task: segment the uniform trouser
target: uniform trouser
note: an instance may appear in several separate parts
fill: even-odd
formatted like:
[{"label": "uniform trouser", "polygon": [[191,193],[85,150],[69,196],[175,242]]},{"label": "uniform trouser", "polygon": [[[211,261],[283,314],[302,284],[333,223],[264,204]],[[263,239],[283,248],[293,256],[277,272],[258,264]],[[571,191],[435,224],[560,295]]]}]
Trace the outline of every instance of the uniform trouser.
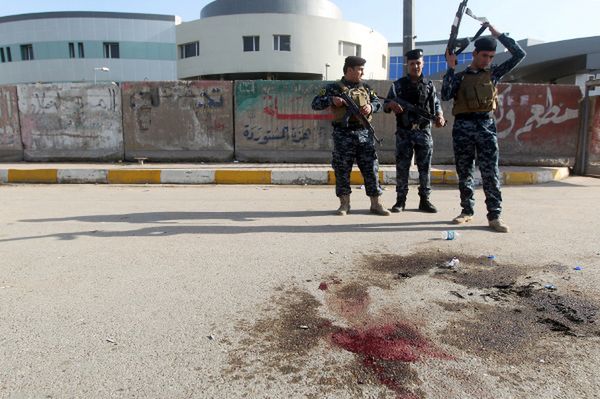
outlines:
[{"label": "uniform trouser", "polygon": [[413,130],[397,129],[396,134],[396,189],[398,200],[405,200],[409,189],[408,185],[410,165],[414,154],[419,174],[419,195],[423,197],[429,197],[431,192],[430,177],[431,162],[433,150],[433,140],[428,130]]},{"label": "uniform trouser", "polygon": [[380,196],[383,192],[379,183],[379,166],[375,148],[374,137],[363,129],[355,130],[341,129],[335,128],[333,134],[333,142],[334,146],[332,156],[332,166],[334,170],[336,179],[336,195],[339,197],[343,195],[347,195],[351,194],[350,179],[353,164],[355,160],[360,170],[364,180],[366,194],[371,197]]},{"label": "uniform trouser", "polygon": [[499,155],[495,119],[484,119],[482,120],[455,120],[453,128],[453,143],[456,167],[459,180],[459,187],[461,200],[462,214],[474,215],[474,163],[477,159],[483,182],[483,189],[486,197],[487,215],[488,221],[500,217],[502,198],[500,188],[499,170],[498,165]]}]

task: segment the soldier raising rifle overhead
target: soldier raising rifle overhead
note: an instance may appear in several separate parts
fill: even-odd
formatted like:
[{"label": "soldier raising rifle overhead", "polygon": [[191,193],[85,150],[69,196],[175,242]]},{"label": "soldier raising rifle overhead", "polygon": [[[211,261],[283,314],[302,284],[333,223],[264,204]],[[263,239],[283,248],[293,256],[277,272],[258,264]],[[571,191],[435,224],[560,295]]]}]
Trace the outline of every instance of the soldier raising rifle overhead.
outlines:
[{"label": "soldier raising rifle overhead", "polygon": [[[446,55],[448,69],[443,79],[441,95],[443,101],[454,100],[453,113],[455,119],[453,127],[453,145],[456,169],[458,175],[462,212],[453,220],[454,224],[462,224],[470,222],[474,214],[474,166],[477,159],[483,182],[483,189],[486,197],[487,217],[490,228],[498,232],[508,232],[510,227],[501,219],[502,201],[498,163],[499,163],[499,151],[494,113],[498,105],[498,95],[496,86],[500,79],[519,64],[526,54],[515,41],[499,31],[486,21],[481,28],[488,28],[493,37],[484,37],[475,41],[475,48],[472,62],[463,72],[455,73],[457,58],[453,52],[454,48],[447,48]],[[512,57],[498,66],[491,64],[496,53],[497,39],[511,53]]]}]

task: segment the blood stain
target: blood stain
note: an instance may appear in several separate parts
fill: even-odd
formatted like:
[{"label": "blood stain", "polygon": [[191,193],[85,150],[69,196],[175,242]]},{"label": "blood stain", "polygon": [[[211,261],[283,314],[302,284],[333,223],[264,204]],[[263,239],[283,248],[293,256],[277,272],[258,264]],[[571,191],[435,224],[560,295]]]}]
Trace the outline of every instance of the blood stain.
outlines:
[{"label": "blood stain", "polygon": [[410,399],[419,397],[404,385],[415,377],[409,371],[408,364],[416,362],[424,358],[452,359],[452,357],[434,348],[432,344],[415,328],[407,323],[398,322],[396,323],[370,327],[362,331],[355,329],[345,329],[341,328],[331,334],[331,341],[337,346],[350,352],[357,354],[360,358],[363,366],[375,376],[379,382],[395,392],[399,399]]}]

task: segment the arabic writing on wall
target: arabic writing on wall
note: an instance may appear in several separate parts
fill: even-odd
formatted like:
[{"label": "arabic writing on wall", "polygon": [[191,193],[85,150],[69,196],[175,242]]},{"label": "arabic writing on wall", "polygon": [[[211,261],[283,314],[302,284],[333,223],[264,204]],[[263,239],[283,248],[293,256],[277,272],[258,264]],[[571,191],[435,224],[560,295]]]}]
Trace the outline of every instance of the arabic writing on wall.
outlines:
[{"label": "arabic writing on wall", "polygon": [[97,150],[118,148],[122,142],[121,96],[119,88],[113,85],[101,85],[93,86],[82,84],[50,84],[46,85],[17,85],[18,95],[19,118],[21,127],[22,142],[26,150],[42,151],[83,150]]},{"label": "arabic writing on wall", "polygon": [[162,103],[168,105],[175,105],[180,110],[191,110],[196,118],[197,124],[203,125],[210,130],[224,130],[226,126],[219,118],[213,117],[213,111],[221,111],[225,106],[225,94],[221,87],[198,88],[182,84],[178,84],[173,86],[149,87],[145,87],[131,94],[129,100],[129,104],[135,115],[139,130],[149,130],[152,124],[152,119],[153,109],[159,109]]},{"label": "arabic writing on wall", "polygon": [[70,91],[57,88],[50,90],[36,91],[31,94],[31,100],[25,110],[33,114],[41,114],[56,113],[62,110],[67,111],[73,107],[78,110],[82,110],[86,108],[90,110],[100,109],[102,111],[113,112],[117,112],[117,89],[112,87],[107,89],[83,89]]},{"label": "arabic writing on wall", "polygon": [[550,86],[532,86],[525,87],[517,85],[499,85],[499,108],[496,112],[498,131],[498,138],[503,139],[512,139],[517,142],[523,141],[526,136],[531,140],[537,135],[546,136],[562,130],[571,129],[576,126],[579,115],[577,103],[579,99],[576,88],[568,91],[559,92],[566,87],[558,87],[553,91]]},{"label": "arabic writing on wall", "polygon": [[319,127],[315,133],[314,129],[301,126],[297,127],[284,126],[273,131],[270,129],[266,129],[261,126],[255,125],[244,125],[244,129],[242,135],[246,140],[255,142],[262,145],[267,144],[272,141],[276,141],[280,140],[293,143],[301,143],[305,141],[310,140],[314,133],[318,134],[324,134],[324,128]]}]

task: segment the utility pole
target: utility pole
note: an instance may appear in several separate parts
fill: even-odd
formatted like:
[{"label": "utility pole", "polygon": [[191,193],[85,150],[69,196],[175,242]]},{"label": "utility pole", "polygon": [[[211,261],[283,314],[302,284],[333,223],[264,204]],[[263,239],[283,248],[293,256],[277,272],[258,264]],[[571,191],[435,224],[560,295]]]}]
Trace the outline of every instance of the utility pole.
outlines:
[{"label": "utility pole", "polygon": [[[415,0],[403,0],[403,51],[403,56],[407,52],[415,48],[415,8],[414,6]],[[408,74],[406,63],[407,65],[406,61],[403,57],[404,61],[404,75]]]}]

